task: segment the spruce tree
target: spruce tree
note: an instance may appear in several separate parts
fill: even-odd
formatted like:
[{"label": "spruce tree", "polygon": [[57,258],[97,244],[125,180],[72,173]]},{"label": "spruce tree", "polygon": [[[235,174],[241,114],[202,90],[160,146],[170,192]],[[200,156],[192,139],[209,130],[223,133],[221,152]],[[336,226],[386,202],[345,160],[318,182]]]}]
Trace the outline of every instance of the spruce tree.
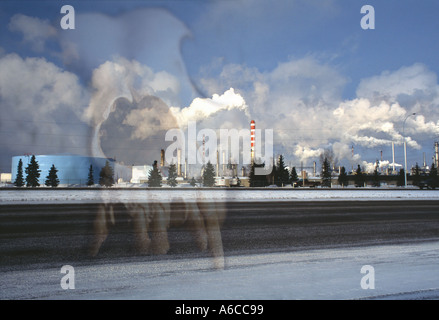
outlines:
[{"label": "spruce tree", "polygon": [[278,170],[274,160],[273,161],[272,166],[272,170],[270,174],[268,174],[269,184],[272,185],[276,184],[278,180]]},{"label": "spruce tree", "polygon": [[90,165],[89,170],[87,182],[87,186],[91,186],[95,184],[94,182],[94,178],[93,167],[94,166]]},{"label": "spruce tree", "polygon": [[101,169],[100,174],[99,184],[102,186],[111,187],[114,183],[114,173],[113,169],[108,160],[107,159],[105,166]]},{"label": "spruce tree", "polygon": [[14,185],[17,187],[23,187],[25,183],[24,181],[23,172],[23,163],[21,159],[19,159],[19,163],[18,163],[16,179],[15,178]]},{"label": "spruce tree", "polygon": [[177,186],[177,173],[176,166],[175,164],[171,164],[169,168],[168,174],[168,178],[167,183],[169,186],[173,187]]},{"label": "spruce tree", "polygon": [[293,185],[295,183],[299,180],[298,175],[296,171],[296,169],[294,166],[291,170],[289,178],[289,183]]},{"label": "spruce tree", "polygon": [[148,186],[151,187],[161,187],[162,185],[162,178],[160,170],[159,171],[157,161],[154,161],[153,166],[153,168],[149,171],[148,182]]},{"label": "spruce tree", "polygon": [[203,174],[203,185],[207,187],[211,187],[215,185],[215,173],[214,166],[210,163],[212,162],[208,161]]},{"label": "spruce tree", "polygon": [[397,177],[397,186],[405,186],[405,172],[403,168],[402,169],[401,168]]},{"label": "spruce tree", "polygon": [[325,187],[331,187],[331,178],[332,174],[331,173],[330,164],[327,158],[325,157],[323,161],[322,168],[321,177],[322,175],[322,186]]},{"label": "spruce tree", "polygon": [[26,186],[29,187],[36,187],[40,186],[39,181],[40,174],[41,170],[39,170],[39,165],[36,159],[35,155],[33,155],[30,162],[26,168],[25,167],[26,177]]},{"label": "spruce tree", "polygon": [[58,171],[54,165],[53,163],[51,168],[50,168],[48,176],[46,178],[45,185],[48,186],[52,187],[56,187],[58,186],[60,182],[58,178],[57,173]]},{"label": "spruce tree", "polygon": [[358,187],[363,187],[364,185],[364,176],[361,169],[360,165],[358,165],[354,179],[355,186]]},{"label": "spruce tree", "polygon": [[277,167],[277,171],[275,183],[278,187],[282,187],[288,184],[289,180],[289,174],[288,170],[285,166],[284,160],[282,155],[280,155],[278,161]]},{"label": "spruce tree", "polygon": [[434,162],[431,167],[429,175],[430,181],[430,187],[434,189],[437,187],[439,187],[438,168],[437,167],[436,169]]},{"label": "spruce tree", "polygon": [[347,186],[349,181],[348,178],[346,170],[344,166],[342,168],[341,166],[340,173],[338,179],[339,184],[343,187]]},{"label": "spruce tree", "polygon": [[415,186],[419,186],[421,178],[420,173],[420,168],[417,162],[416,165],[414,169],[413,182],[411,183]]}]

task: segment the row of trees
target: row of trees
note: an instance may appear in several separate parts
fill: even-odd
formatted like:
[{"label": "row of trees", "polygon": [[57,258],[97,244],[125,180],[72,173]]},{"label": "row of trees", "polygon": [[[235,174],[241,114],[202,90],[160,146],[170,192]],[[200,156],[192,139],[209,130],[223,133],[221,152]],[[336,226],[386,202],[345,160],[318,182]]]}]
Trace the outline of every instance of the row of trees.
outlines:
[{"label": "row of trees", "polygon": [[[17,187],[39,187],[40,185],[39,180],[41,172],[39,165],[37,161],[35,156],[32,156],[30,161],[28,165],[25,169],[26,178],[23,174],[23,163],[21,159],[19,159],[16,178],[13,184]],[[108,160],[105,165],[100,172],[99,184],[103,186],[112,186],[114,183],[114,174],[113,169]],[[57,174],[58,170],[53,163],[45,179],[45,185],[49,187],[56,187],[59,185],[60,181]],[[90,186],[95,184],[94,179],[93,166],[90,164],[87,181],[87,185]]]},{"label": "row of trees", "polygon": [[250,187],[264,187],[270,185],[275,185],[279,187],[289,185],[300,180],[299,179],[295,166],[289,172],[286,167],[283,156],[280,154],[277,164],[273,162],[271,171],[269,174],[265,175],[256,174],[255,172],[258,168],[262,169],[265,168],[265,163],[260,164],[252,163],[250,170]]},{"label": "row of trees", "polygon": [[[280,187],[292,184],[299,181],[299,177],[294,166],[289,172],[285,165],[284,160],[280,154],[277,164],[273,163],[273,167],[270,173],[266,175],[255,175],[255,168],[264,168],[266,164],[259,164],[253,163],[250,172],[250,187],[264,187],[270,185],[276,185]],[[36,187],[40,186],[39,181],[41,171],[34,155],[25,169],[26,177],[24,179],[22,159],[20,159],[18,165],[16,179],[14,183],[16,187]],[[380,172],[379,174],[377,165],[372,177],[364,174],[359,164],[353,177],[354,183],[357,187],[363,187],[366,181],[371,179],[373,186],[379,187],[381,183]],[[105,165],[101,170],[99,176],[99,185],[110,187],[114,184],[114,172],[108,160]],[[323,187],[331,187],[332,177],[332,172],[330,162],[326,156],[322,161],[321,175]],[[153,168],[149,171],[148,184],[151,187],[162,187],[162,177],[156,160],[154,161]],[[203,185],[207,187],[211,187],[215,185],[215,172],[214,167],[209,161],[204,169],[202,180]],[[57,175],[58,170],[53,164],[46,178],[45,183],[46,186],[57,187],[60,182]],[[169,168],[167,184],[172,187],[178,186],[176,164],[171,164]],[[346,171],[345,167],[341,167],[338,179],[338,183],[343,186],[347,186],[349,182],[349,177]],[[418,164],[417,163],[412,177],[413,185],[419,185],[422,177]],[[88,186],[95,185],[94,181],[93,166],[90,164],[87,182]],[[405,182],[404,169],[401,169],[398,176],[397,181],[397,186],[403,186]],[[433,163],[429,175],[437,184],[438,179],[437,170]],[[192,178],[189,183],[194,187],[196,183],[194,178]]]},{"label": "row of trees", "polygon": [[[148,175],[148,187],[162,187],[162,176],[160,171],[158,167],[157,161],[154,161],[153,166]],[[202,180],[203,185],[207,187],[212,187],[215,183],[215,172],[214,167],[209,160],[204,169]],[[169,186],[174,187],[178,185],[177,178],[177,169],[175,164],[171,164],[169,167],[167,183]],[[193,177],[190,181],[191,186],[195,186],[196,182]]]},{"label": "row of trees", "polygon": [[[292,167],[291,171],[289,172],[285,165],[283,156],[280,154],[277,164],[273,163],[273,168],[270,174],[264,175],[255,175],[255,168],[264,168],[266,163],[260,164],[253,163],[251,167],[250,176],[250,187],[264,187],[270,185],[276,185],[280,187],[300,181],[295,167]],[[353,180],[356,187],[363,187],[367,181],[371,181],[373,186],[379,187],[383,178],[378,170],[378,165],[376,166],[372,175],[365,174],[359,164],[353,176],[349,176],[345,168],[346,167],[341,167],[338,177],[338,183],[343,187],[349,185],[349,180]],[[331,187],[333,170],[331,168],[331,161],[338,161],[330,154],[323,153],[320,159],[321,163],[321,185],[324,187]],[[411,175],[412,184],[418,186],[422,178],[421,171],[417,163],[412,176]],[[428,177],[432,180],[434,185],[439,185],[438,171],[433,162]],[[397,186],[404,186],[405,180],[404,169],[401,169],[397,178]]]}]

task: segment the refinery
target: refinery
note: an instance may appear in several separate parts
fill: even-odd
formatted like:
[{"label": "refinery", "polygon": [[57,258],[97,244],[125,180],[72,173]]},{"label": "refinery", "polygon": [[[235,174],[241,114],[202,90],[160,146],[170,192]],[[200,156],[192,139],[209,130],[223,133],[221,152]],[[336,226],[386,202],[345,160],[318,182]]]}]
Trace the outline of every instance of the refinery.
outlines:
[{"label": "refinery", "polygon": [[[245,159],[245,151],[250,152],[250,163],[236,161],[236,156],[232,158],[232,152],[216,149],[214,155],[207,155],[205,134],[199,148],[201,159],[198,164],[188,160],[181,148],[177,148],[172,163],[176,158],[176,181],[178,187],[203,187],[202,179],[207,160],[213,164],[215,171],[215,187],[252,187],[250,175],[253,165],[263,163],[272,163],[274,169],[279,163],[279,155],[266,157],[263,162],[257,149],[256,130],[256,122],[251,119],[250,128],[250,145],[248,149],[243,151],[243,159]],[[94,167],[93,180],[98,186],[99,174],[107,161],[114,171],[114,185],[118,187],[143,186],[147,187],[149,175],[153,168],[153,164],[134,165],[130,166],[122,165],[112,158],[95,157],[70,154],[55,154],[51,155],[35,155],[41,171],[40,184],[44,185],[45,175],[53,164],[58,170],[58,177],[60,181],[60,186],[70,186],[81,187],[87,185],[87,176],[90,166]],[[430,175],[432,170],[439,168],[439,142],[434,142],[434,153],[431,166],[428,165],[424,151],[422,164],[408,167],[405,181],[401,182],[401,174],[404,175],[404,166],[395,162],[395,145],[392,141],[392,162],[383,160],[383,151],[380,152],[380,159],[376,160],[373,172],[367,172],[365,168],[353,163],[349,169],[331,162],[329,184],[325,185],[333,188],[348,187],[365,187],[372,186],[389,187],[417,185],[415,176],[426,177]],[[314,188],[323,186],[322,155],[319,163],[318,161],[313,161],[311,166],[302,164],[295,164],[283,159],[287,171],[290,177],[287,182],[275,183],[274,178],[274,172],[268,171],[264,177],[266,181],[260,186],[269,187],[303,187]],[[30,160],[30,155],[13,156],[11,167],[11,173],[1,173],[1,186],[5,187],[12,186],[17,177],[17,167],[20,159],[25,166]],[[163,187],[167,186],[170,164],[166,159],[165,150],[161,149],[157,166],[161,174]],[[365,178],[360,186],[354,177],[359,173],[359,167]],[[347,179],[342,183],[339,177],[346,172]],[[374,176],[379,175],[379,185],[374,180]],[[354,155],[354,147],[352,147],[352,158]],[[293,170],[295,177],[291,176]],[[243,139],[243,144],[248,140]]]}]

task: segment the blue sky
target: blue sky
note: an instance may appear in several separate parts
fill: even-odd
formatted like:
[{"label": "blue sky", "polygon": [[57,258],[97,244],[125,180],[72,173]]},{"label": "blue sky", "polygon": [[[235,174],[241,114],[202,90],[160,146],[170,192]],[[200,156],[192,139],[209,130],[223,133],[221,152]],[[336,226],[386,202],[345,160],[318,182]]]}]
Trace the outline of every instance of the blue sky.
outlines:
[{"label": "blue sky", "polygon": [[[255,119],[259,128],[274,128],[276,152],[283,153],[292,165],[315,162],[323,150],[332,149],[341,164],[349,167],[357,163],[366,167],[375,162],[383,151],[383,160],[391,161],[391,143],[396,143],[396,162],[401,164],[403,124],[405,117],[416,112],[404,122],[409,148],[409,164],[422,163],[424,151],[430,165],[434,142],[439,139],[438,32],[439,1],[388,0],[374,1],[351,0],[205,1],[197,0],[163,1],[1,1],[0,6],[0,69],[0,106],[2,110],[0,136],[2,148],[1,171],[10,171],[10,156],[26,153],[90,153],[94,131],[105,129],[98,152],[110,156],[116,155],[125,162],[150,162],[162,142],[160,132],[145,131],[140,125],[166,122],[142,97],[155,95],[174,111],[176,119],[184,120],[204,103],[206,109],[213,104],[216,111],[197,118],[201,127],[221,128],[248,127],[249,118]],[[121,148],[104,146],[124,143],[120,135],[115,144],[104,140],[118,135],[118,130],[141,149],[154,145],[151,152],[133,159]],[[75,30],[62,30],[60,9],[66,3],[75,8]],[[375,30],[363,30],[360,25],[362,6],[368,4],[375,8]],[[107,107],[120,98],[128,99],[115,104],[119,112],[106,117]],[[225,100],[241,97],[245,103],[239,106]],[[352,159],[351,146],[356,153]]]}]

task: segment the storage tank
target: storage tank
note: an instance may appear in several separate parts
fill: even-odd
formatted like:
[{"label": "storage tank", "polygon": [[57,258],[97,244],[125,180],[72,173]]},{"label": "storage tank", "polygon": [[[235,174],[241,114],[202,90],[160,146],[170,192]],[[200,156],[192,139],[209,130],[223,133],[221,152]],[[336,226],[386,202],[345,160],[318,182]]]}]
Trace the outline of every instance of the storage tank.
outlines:
[{"label": "storage tank", "polygon": [[[99,175],[101,170],[108,160],[114,171],[115,160],[108,158],[101,158],[69,154],[56,154],[54,155],[35,155],[36,161],[38,162],[40,173],[39,183],[44,187],[46,178],[52,165],[55,165],[56,169],[58,170],[57,175],[61,185],[87,185],[90,164],[93,168],[94,184],[99,184]],[[14,156],[12,159],[11,171],[12,175],[12,182],[15,182],[19,160],[21,159],[23,163],[23,177],[26,178],[25,168],[27,167],[31,159],[32,155],[25,155],[21,156]]]}]

